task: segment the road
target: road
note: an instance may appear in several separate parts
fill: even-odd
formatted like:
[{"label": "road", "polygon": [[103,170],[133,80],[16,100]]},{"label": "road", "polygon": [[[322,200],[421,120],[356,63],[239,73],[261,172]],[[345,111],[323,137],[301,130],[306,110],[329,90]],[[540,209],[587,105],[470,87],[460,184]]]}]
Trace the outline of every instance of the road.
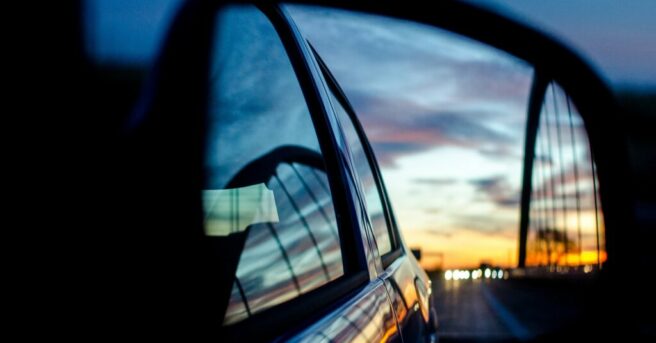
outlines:
[{"label": "road", "polygon": [[506,341],[513,340],[514,336],[500,317],[495,313],[494,309],[488,302],[485,295],[489,293],[485,280],[467,280],[451,281],[433,280],[433,290],[435,305],[438,312],[440,340],[450,339],[461,341],[474,341],[483,339],[491,341]]},{"label": "road", "polygon": [[440,341],[445,342],[455,341],[462,342],[503,342],[522,341],[562,331],[577,324],[584,315],[584,301],[590,297],[588,283],[578,282],[515,280],[493,280],[487,279],[448,281],[434,275],[433,280],[434,302],[438,316]]}]

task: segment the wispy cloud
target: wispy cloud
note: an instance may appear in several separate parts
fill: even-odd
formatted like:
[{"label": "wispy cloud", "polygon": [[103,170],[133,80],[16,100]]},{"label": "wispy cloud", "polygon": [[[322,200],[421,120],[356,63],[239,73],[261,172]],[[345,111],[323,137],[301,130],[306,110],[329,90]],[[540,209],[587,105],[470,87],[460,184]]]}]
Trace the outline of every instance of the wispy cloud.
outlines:
[{"label": "wispy cloud", "polygon": [[389,164],[402,155],[417,153],[438,147],[454,146],[467,147],[477,150],[490,158],[509,157],[516,157],[519,153],[516,147],[522,143],[516,131],[498,129],[486,124],[494,119],[494,114],[482,110],[438,111],[412,101],[382,97],[372,93],[356,92],[351,101],[358,112],[372,144],[382,163]]},{"label": "wispy cloud", "polygon": [[500,207],[509,207],[516,208],[519,204],[520,201],[519,196],[519,190],[513,187],[509,181],[508,181],[506,176],[500,175],[485,178],[470,180],[469,183],[474,186],[477,192],[480,192],[485,195],[487,199],[491,200],[495,204]]},{"label": "wispy cloud", "polygon": [[413,182],[419,184],[435,186],[446,186],[455,184],[459,182],[460,181],[454,178],[416,178],[418,179],[413,179]]},{"label": "wispy cloud", "polygon": [[373,16],[313,7],[291,6],[291,12],[301,29],[323,57],[340,83],[366,129],[381,163],[391,167],[400,156],[419,153],[433,148],[454,145],[480,150],[489,158],[507,157],[517,155],[512,148],[515,144],[522,144],[524,116],[532,74],[530,67],[495,49],[439,29],[413,23]]}]

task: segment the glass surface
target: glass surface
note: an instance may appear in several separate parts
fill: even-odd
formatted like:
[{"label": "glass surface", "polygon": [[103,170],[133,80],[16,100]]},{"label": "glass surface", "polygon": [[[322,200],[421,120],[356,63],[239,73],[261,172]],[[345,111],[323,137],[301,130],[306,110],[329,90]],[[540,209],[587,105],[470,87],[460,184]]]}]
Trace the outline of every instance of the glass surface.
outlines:
[{"label": "glass surface", "polygon": [[236,271],[236,276],[223,325],[239,322],[256,313],[299,296],[343,275],[342,256],[334,209],[324,163],[312,121],[299,84],[284,48],[272,25],[264,15],[253,6],[232,6],[222,10],[218,17],[212,67],[206,164],[207,180],[203,198],[205,206],[205,229],[207,235],[219,238],[244,233],[246,238]]},{"label": "glass surface", "polygon": [[381,197],[373,175],[373,172],[362,143],[355,127],[349,115],[336,97],[330,92],[332,106],[336,113],[341,126],[346,138],[353,157],[353,161],[357,175],[363,188],[367,210],[373,230],[379,252],[381,256],[392,250],[390,234],[387,224]]}]

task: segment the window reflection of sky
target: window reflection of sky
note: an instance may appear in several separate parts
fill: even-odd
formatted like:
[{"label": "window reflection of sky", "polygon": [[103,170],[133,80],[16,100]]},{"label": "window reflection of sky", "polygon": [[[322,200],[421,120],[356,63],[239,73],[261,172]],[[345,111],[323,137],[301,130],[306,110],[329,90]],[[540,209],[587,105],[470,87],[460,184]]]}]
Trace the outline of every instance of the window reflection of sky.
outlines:
[{"label": "window reflection of sky", "polygon": [[[266,17],[253,6],[226,7],[219,15],[212,64],[208,136],[206,156],[207,188],[211,190],[222,189],[253,161],[271,164],[264,168],[249,169],[248,175],[259,179],[273,192],[278,221],[250,225],[246,231],[245,246],[240,256],[230,301],[224,320],[225,324],[235,323],[253,314],[289,300],[338,278],[344,274],[339,236],[326,174],[319,166],[323,163],[313,125],[301,90],[285,51],[273,27]],[[312,167],[303,163],[303,157],[318,162]]]},{"label": "window reflection of sky", "polygon": [[[477,265],[482,258],[504,265],[516,262],[519,202],[526,110],[533,68],[507,54],[464,38],[434,28],[396,20],[335,10],[297,6],[287,6],[303,33],[321,54],[355,108],[377,155],[398,220],[408,244],[421,246],[425,251],[442,251],[446,266]],[[426,257],[424,266],[435,262]]]},{"label": "window reflection of sky", "polygon": [[302,166],[293,166],[299,173],[292,172],[292,165],[282,165],[278,168],[277,175],[268,184],[275,194],[280,218],[280,223],[257,224],[250,227],[245,247],[241,255],[237,271],[237,282],[241,283],[233,286],[233,294],[225,319],[226,324],[241,320],[248,315],[238,288],[242,288],[251,313],[258,312],[312,290],[344,274],[339,242],[336,238],[336,222],[332,205],[327,192],[313,198],[307,193],[314,190],[298,186],[301,178],[305,180],[319,176],[322,182],[328,182],[324,174]]},{"label": "window reflection of sky", "polygon": [[382,200],[376,184],[374,178],[372,170],[357,132],[350,117],[335,96],[331,93],[330,99],[348,143],[354,161],[353,162],[361,184],[362,183],[364,195],[369,217],[375,237],[376,242],[380,255],[384,255],[392,250],[391,240],[387,223],[384,216]]},{"label": "window reflection of sky", "polygon": [[[276,146],[289,145],[303,146],[318,152],[318,142],[312,128],[312,123],[299,85],[287,56],[270,24],[264,15],[254,16],[248,13],[229,7],[220,14],[216,29],[217,35],[213,61],[211,79],[214,97],[210,105],[209,135],[214,141],[208,145],[208,154],[209,158],[206,162],[210,171],[211,188],[222,188],[232,176],[252,158],[262,155]],[[276,49],[270,48],[279,45]]]}]

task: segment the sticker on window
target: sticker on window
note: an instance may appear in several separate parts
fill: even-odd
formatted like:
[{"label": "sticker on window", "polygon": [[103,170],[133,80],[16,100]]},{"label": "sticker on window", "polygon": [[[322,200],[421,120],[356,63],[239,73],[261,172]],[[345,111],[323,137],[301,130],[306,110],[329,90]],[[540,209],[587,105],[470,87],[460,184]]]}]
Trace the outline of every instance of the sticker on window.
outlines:
[{"label": "sticker on window", "polygon": [[269,190],[264,183],[261,183],[244,187],[229,189],[203,190],[202,194],[205,217],[204,224],[206,236],[226,236],[244,231],[251,225],[259,223],[277,223],[279,219],[273,191]]}]

